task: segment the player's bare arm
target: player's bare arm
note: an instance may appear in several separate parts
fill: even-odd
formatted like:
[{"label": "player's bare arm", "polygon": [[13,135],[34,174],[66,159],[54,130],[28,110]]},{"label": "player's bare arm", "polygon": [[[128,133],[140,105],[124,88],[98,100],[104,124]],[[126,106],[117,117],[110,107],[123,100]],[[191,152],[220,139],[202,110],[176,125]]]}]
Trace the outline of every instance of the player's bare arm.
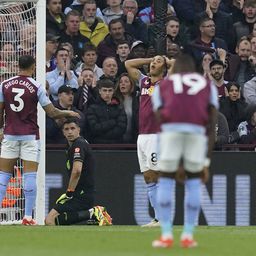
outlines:
[{"label": "player's bare arm", "polygon": [[217,110],[214,106],[209,106],[209,118],[207,131],[208,139],[208,146],[207,157],[206,161],[202,174],[202,180],[205,184],[208,181],[209,177],[209,170],[211,155],[215,142],[215,133],[217,118],[218,111]]},{"label": "player's bare arm", "polygon": [[137,58],[139,59],[134,59],[125,61],[125,66],[127,70],[130,77],[135,80],[138,81],[140,77],[140,73],[139,68],[141,68],[143,65],[150,64],[150,63],[152,60],[152,58]]},{"label": "player's bare arm", "polygon": [[79,113],[69,110],[60,110],[54,107],[55,106],[51,103],[52,104],[48,104],[48,105],[43,107],[47,115],[52,118],[57,119],[55,118],[71,117],[75,117],[80,118],[80,117]]},{"label": "player's bare arm", "polygon": [[72,170],[68,186],[68,190],[73,191],[75,191],[77,185],[81,174],[82,170],[83,163],[80,161],[74,161]]}]

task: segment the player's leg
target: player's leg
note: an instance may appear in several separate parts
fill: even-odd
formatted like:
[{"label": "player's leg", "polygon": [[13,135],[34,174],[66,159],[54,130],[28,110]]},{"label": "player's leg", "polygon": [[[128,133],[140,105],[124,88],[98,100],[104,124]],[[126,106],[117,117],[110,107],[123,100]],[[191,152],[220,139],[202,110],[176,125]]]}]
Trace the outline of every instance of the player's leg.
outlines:
[{"label": "player's leg", "polygon": [[179,134],[175,133],[166,133],[160,133],[160,146],[159,167],[161,171],[160,176],[158,182],[158,189],[157,198],[160,224],[161,228],[161,238],[152,242],[153,247],[171,247],[173,242],[173,219],[171,215],[172,210],[174,207],[173,195],[172,194],[174,189],[175,183],[175,175],[179,165],[182,149],[182,138]]},{"label": "player's leg", "polygon": [[183,230],[181,237],[181,246],[186,247],[194,247],[198,244],[194,241],[193,237],[195,226],[195,224],[198,220],[200,209],[201,183],[201,174],[205,157],[206,147],[206,140],[205,136],[201,135],[193,134],[187,134],[186,139],[184,157],[184,169],[186,170],[187,178],[185,182],[185,192],[184,209],[186,217]]},{"label": "player's leg", "polygon": [[157,189],[158,185],[157,184],[158,178],[159,172],[158,174],[157,159],[157,135],[153,134],[146,134],[144,135],[139,135],[137,143],[138,149],[137,151],[140,168],[140,169],[143,174],[144,179],[147,186],[147,192],[150,204],[154,210],[154,219],[149,223],[145,225],[144,226],[144,227],[148,227],[157,226],[158,224],[158,216],[156,196],[157,194]]},{"label": "player's leg", "polygon": [[6,193],[7,186],[9,181],[12,176],[13,170],[19,156],[19,142],[17,141],[6,141],[6,139],[3,139],[1,148],[0,165],[0,205]]},{"label": "player's leg", "polygon": [[25,211],[24,222],[34,222],[32,219],[33,214],[33,210],[35,207],[36,197],[37,191],[37,187],[36,183],[38,166],[40,158],[40,142],[37,140],[33,140],[29,141],[21,141],[21,148],[20,157],[23,161],[23,167],[24,175],[23,173],[24,181],[24,185],[25,207]]},{"label": "player's leg", "polygon": [[94,223],[101,226],[104,225],[110,225],[108,217],[111,217],[107,213],[104,207],[100,206],[93,206],[94,196],[91,194],[86,193],[86,196],[76,196],[69,200],[64,203],[57,203],[47,216],[45,220],[45,225],[70,225],[78,223],[85,221],[90,220],[94,221]]}]

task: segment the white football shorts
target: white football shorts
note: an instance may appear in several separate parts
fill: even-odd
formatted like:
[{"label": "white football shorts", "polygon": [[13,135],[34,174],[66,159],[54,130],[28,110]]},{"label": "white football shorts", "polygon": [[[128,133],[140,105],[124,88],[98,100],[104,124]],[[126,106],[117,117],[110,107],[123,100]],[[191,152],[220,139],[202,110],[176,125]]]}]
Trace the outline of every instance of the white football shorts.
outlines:
[{"label": "white football shorts", "polygon": [[180,163],[181,159],[183,159],[183,166],[186,171],[193,173],[201,172],[203,170],[207,149],[207,144],[208,140],[206,136],[201,134],[197,134],[177,132],[162,132],[160,135],[159,150],[160,148],[159,157],[159,167],[160,171],[172,173],[177,171]]},{"label": "white football shorts", "polygon": [[20,158],[24,160],[30,161],[37,162],[39,163],[40,159],[40,141],[38,140],[34,140],[20,141],[22,140],[11,141],[4,139],[3,138],[1,149],[1,157],[7,159],[11,159]]},{"label": "white football shorts", "polygon": [[150,170],[159,171],[157,157],[157,145],[158,135],[156,134],[141,134],[138,136],[137,145],[137,152],[139,164],[141,172],[144,172]]}]

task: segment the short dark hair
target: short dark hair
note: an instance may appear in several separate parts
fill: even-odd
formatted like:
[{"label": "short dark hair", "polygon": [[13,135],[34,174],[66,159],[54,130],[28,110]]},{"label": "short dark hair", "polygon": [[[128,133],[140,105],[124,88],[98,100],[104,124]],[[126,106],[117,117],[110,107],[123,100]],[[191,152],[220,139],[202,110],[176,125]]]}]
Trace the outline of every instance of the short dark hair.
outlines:
[{"label": "short dark hair", "polygon": [[115,85],[113,81],[107,78],[102,78],[104,79],[100,79],[97,83],[98,90],[99,89],[100,89],[104,87],[105,88],[111,88],[115,89]]},{"label": "short dark hair", "polygon": [[110,32],[111,28],[111,26],[114,24],[119,23],[123,24],[122,25],[124,29],[125,27],[124,21],[120,18],[115,18],[117,19],[113,19],[109,22],[108,27]]},{"label": "short dark hair", "polygon": [[128,41],[124,39],[125,40],[122,40],[118,41],[116,45],[117,45],[116,49],[119,45],[126,44],[129,46],[130,49],[130,45]]},{"label": "short dark hair", "polygon": [[229,92],[232,86],[238,87],[237,88],[239,91],[240,89],[241,88],[239,84],[233,81],[228,82],[225,86],[227,88],[228,92]]},{"label": "short dark hair", "polygon": [[169,16],[166,20],[166,24],[170,22],[168,21],[175,21],[179,23],[180,23],[180,21],[178,17],[174,16]]},{"label": "short dark hair", "polygon": [[194,59],[189,55],[187,54],[183,54],[178,55],[175,61],[173,69],[173,73],[197,72],[196,71],[196,67]]},{"label": "short dark hair", "polygon": [[256,5],[256,4],[255,0],[245,0],[243,7],[243,8],[248,7],[255,7]]},{"label": "short dark hair", "polygon": [[91,71],[94,75],[94,71],[90,68],[85,67],[85,69],[84,67],[81,71],[81,73],[88,70],[89,71]]},{"label": "short dark hair", "polygon": [[77,119],[78,118],[69,117],[71,118],[66,118],[66,119],[62,125],[62,129],[63,129],[65,124],[75,123],[79,128],[80,126],[80,125]]},{"label": "short dark hair", "polygon": [[61,47],[62,48],[58,48],[55,53],[55,56],[57,56],[60,51],[67,51],[69,55],[69,51],[65,48]]},{"label": "short dark hair", "polygon": [[21,69],[28,69],[36,62],[33,56],[29,55],[22,55],[19,59],[19,63],[18,61],[19,67]]},{"label": "short dark hair", "polygon": [[72,10],[70,11],[66,14],[65,21],[71,16],[78,16],[80,19],[80,15],[79,11],[76,10]]},{"label": "short dark hair", "polygon": [[85,42],[82,52],[82,57],[86,52],[91,51],[95,51],[97,54],[97,49],[95,45],[94,45],[90,42],[86,43]]},{"label": "short dark hair", "polygon": [[203,16],[200,20],[199,23],[199,27],[203,25],[202,24],[208,21],[215,21],[213,19],[207,16]]},{"label": "short dark hair", "polygon": [[210,69],[214,66],[217,65],[219,65],[223,67],[224,69],[225,65],[222,60],[218,59],[215,59],[211,61],[209,65]]}]

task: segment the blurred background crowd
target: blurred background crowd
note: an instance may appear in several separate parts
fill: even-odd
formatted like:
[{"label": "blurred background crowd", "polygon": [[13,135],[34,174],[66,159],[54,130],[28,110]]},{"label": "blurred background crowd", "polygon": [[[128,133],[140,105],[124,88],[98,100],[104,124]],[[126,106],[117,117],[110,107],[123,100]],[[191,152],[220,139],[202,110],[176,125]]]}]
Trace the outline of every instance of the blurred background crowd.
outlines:
[{"label": "blurred background crowd", "polygon": [[[71,109],[80,113],[81,117],[80,122],[82,129],[82,135],[92,144],[135,144],[138,133],[138,115],[140,91],[138,86],[128,75],[124,64],[126,60],[136,58],[150,58],[157,55],[154,1],[150,0],[47,0],[46,21],[46,85],[47,91],[54,105],[61,109]],[[218,88],[220,105],[218,123],[216,127],[216,150],[222,150],[222,146],[228,144],[256,144],[256,22],[256,0],[167,0],[168,5],[165,26],[166,49],[165,54],[170,60],[182,52],[189,53],[197,63],[198,71],[211,80]],[[11,74],[15,63],[7,64],[12,55],[18,53],[29,53],[35,55],[34,37],[36,32],[34,19],[29,20],[25,31],[18,33],[12,28],[22,23],[23,17],[15,15],[6,22],[0,15],[0,78],[3,79],[5,73]],[[60,129],[64,120],[46,119],[47,144],[61,144],[66,143]],[[147,74],[148,66],[141,68],[142,73]]]}]

